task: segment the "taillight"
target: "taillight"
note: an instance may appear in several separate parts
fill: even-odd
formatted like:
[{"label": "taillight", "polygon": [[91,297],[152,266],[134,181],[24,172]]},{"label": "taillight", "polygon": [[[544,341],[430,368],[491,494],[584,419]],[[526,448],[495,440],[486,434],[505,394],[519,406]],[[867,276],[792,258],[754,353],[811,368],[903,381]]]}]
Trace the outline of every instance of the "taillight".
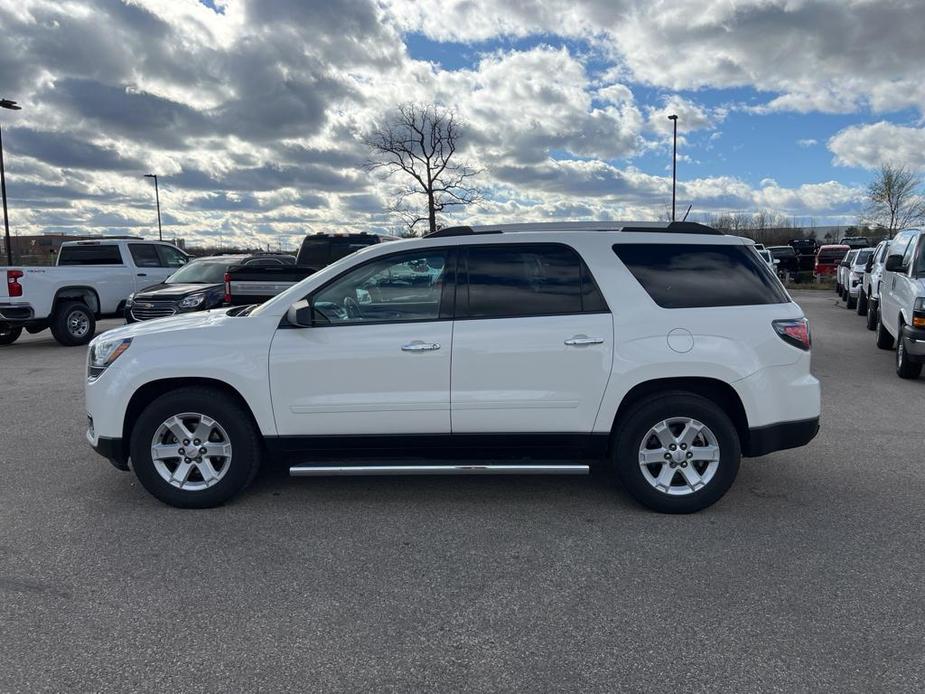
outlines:
[{"label": "taillight", "polygon": [[226,272],[224,275],[224,282],[225,288],[224,299],[224,303],[231,304],[232,300],[231,289],[231,274]]},{"label": "taillight", "polygon": [[925,297],[918,297],[915,301],[913,306],[912,321],[912,326],[918,328],[925,328]]},{"label": "taillight", "polygon": [[23,276],[23,272],[18,270],[7,270],[8,294],[9,297],[21,297],[23,294],[23,288],[18,280]]},{"label": "taillight", "polygon": [[811,347],[811,339],[808,322],[804,317],[799,319],[792,319],[776,320],[772,322],[772,325],[779,336],[786,342],[800,349],[808,351]]}]

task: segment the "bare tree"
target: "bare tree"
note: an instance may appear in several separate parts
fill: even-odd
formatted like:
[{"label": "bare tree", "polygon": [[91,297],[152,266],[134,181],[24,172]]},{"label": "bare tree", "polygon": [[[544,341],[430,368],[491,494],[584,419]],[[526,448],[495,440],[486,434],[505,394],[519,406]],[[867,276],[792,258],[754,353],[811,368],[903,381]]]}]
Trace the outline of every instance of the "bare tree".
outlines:
[{"label": "bare tree", "polygon": [[868,187],[867,195],[868,201],[863,216],[864,222],[884,227],[888,232],[888,236],[892,237],[897,231],[920,224],[925,220],[925,201],[922,197],[921,190],[922,180],[904,166],[900,166],[890,163],[885,163],[877,176]]},{"label": "bare tree", "polygon": [[408,176],[397,191],[390,209],[402,217],[412,232],[419,223],[426,222],[431,233],[438,229],[438,215],[451,207],[462,207],[479,202],[483,197],[481,190],[473,184],[473,180],[480,172],[455,159],[462,135],[461,128],[453,112],[433,105],[422,106],[406,104],[399,107],[390,119],[363,140],[372,155],[367,165],[368,170],[384,169],[388,178],[400,173]]}]

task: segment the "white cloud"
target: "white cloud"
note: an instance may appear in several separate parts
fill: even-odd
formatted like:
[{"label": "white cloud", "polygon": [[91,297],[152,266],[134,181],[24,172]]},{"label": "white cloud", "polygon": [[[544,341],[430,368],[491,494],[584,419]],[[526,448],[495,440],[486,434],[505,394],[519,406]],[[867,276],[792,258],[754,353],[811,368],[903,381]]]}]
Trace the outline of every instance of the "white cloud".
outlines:
[{"label": "white cloud", "polygon": [[889,162],[908,166],[918,170],[925,170],[925,128],[898,125],[884,121],[878,123],[847,127],[828,140],[828,147],[835,155],[834,160],[837,165],[869,168],[878,168],[881,164]]},{"label": "white cloud", "polygon": [[809,148],[818,145],[818,140],[810,138],[805,139],[798,139],[797,144],[802,148]]}]

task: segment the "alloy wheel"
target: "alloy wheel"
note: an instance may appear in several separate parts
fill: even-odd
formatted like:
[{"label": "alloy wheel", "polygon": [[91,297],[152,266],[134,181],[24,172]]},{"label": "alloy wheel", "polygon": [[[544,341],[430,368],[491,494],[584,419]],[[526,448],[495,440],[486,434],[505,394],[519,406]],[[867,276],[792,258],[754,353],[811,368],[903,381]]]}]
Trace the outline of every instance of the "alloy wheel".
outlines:
[{"label": "alloy wheel", "polygon": [[652,426],[643,438],[639,450],[638,459],[642,475],[649,485],[660,492],[674,496],[693,494],[707,486],[718,470],[720,459],[720,449],[716,435],[704,423],[689,417],[673,417],[662,421]]},{"label": "alloy wheel", "polygon": [[151,458],[157,473],[169,484],[185,491],[199,491],[213,486],[219,482],[229,470],[232,458],[232,445],[226,430],[215,420],[203,414],[187,412],[170,417],[158,427],[151,443]]}]

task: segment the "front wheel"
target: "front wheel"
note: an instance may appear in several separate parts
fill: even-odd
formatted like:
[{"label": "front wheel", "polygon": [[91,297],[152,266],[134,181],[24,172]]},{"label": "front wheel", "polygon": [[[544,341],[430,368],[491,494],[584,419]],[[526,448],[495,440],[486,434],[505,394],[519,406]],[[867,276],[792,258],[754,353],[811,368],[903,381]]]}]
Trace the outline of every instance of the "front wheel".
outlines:
[{"label": "front wheel", "polygon": [[879,311],[877,302],[870,301],[868,307],[866,325],[867,329],[872,331],[877,329],[878,317]]},{"label": "front wheel", "polygon": [[0,324],[0,346],[9,345],[15,342],[20,336],[22,332],[22,326],[14,326],[7,324]]},{"label": "front wheel", "polygon": [[197,386],[172,391],[156,399],[140,415],[132,432],[130,449],[133,469],[143,486],[158,499],[170,505],[183,508],[207,508],[222,504],[240,492],[252,481],[260,465],[260,438],[250,414],[221,391]]},{"label": "front wheel", "polygon": [[857,297],[851,297],[850,290],[846,290],[845,295],[845,302],[847,310],[854,310],[858,301]]},{"label": "front wheel", "polygon": [[672,392],[655,396],[639,405],[619,428],[614,441],[612,466],[623,486],[634,499],[653,510],[665,513],[691,513],[707,507],[719,500],[731,486],[737,475],[741,454],[738,435],[729,417],[710,400],[691,393]]},{"label": "front wheel", "polygon": [[896,372],[899,377],[905,379],[915,379],[919,378],[923,367],[922,363],[911,361],[906,351],[905,341],[901,327],[899,337],[896,341]]}]

